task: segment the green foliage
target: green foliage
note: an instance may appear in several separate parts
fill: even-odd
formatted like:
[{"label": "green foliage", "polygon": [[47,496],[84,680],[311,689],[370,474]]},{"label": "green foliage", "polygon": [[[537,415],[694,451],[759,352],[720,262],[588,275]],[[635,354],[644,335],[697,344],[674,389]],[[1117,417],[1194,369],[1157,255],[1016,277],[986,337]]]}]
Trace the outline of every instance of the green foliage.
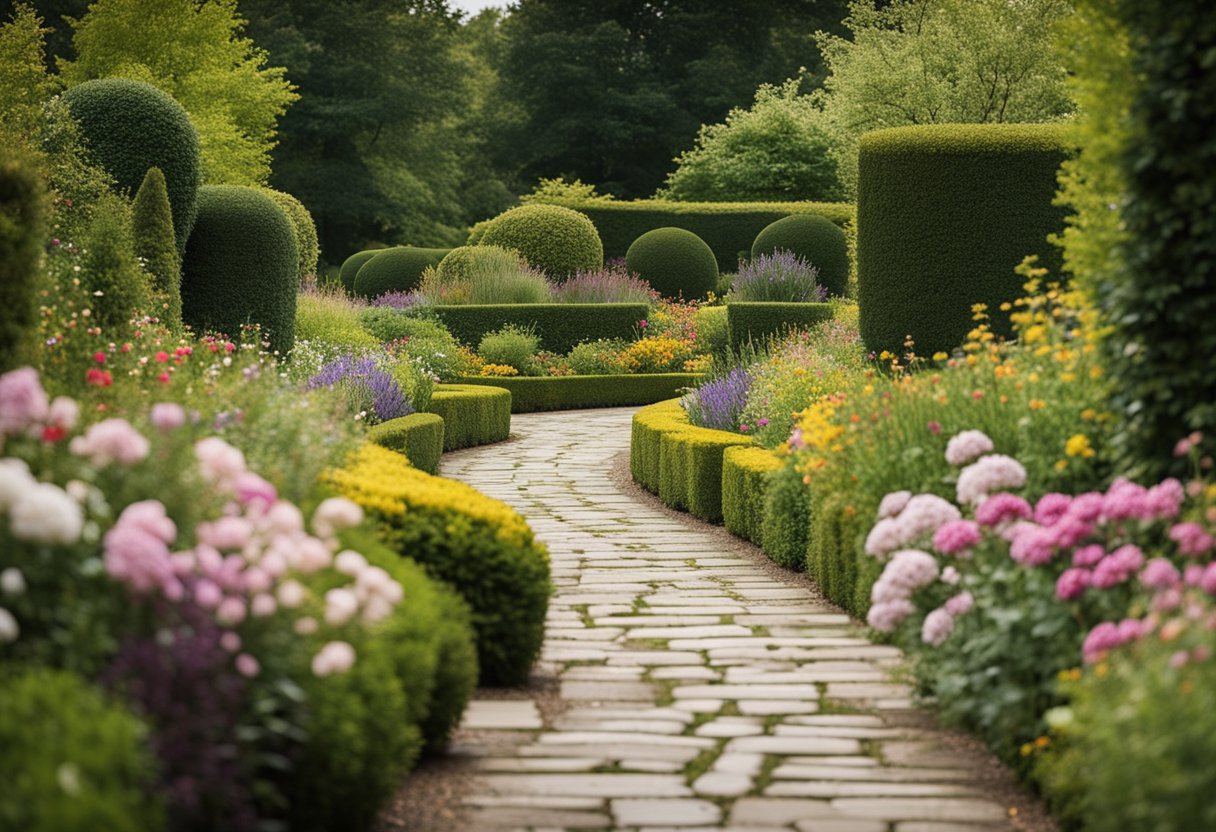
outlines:
[{"label": "green foliage", "polygon": [[470,245],[455,248],[448,252],[436,267],[436,271],[441,281],[446,282],[471,279],[475,270],[483,263],[493,268],[509,258],[512,267],[519,261],[518,255],[506,249],[491,245]]},{"label": "green foliage", "polygon": [[631,244],[626,255],[626,264],[628,271],[636,273],[665,297],[692,299],[703,298],[717,287],[718,265],[712,250],[698,235],[680,228],[668,227],[646,232]]},{"label": "green foliage", "polygon": [[51,31],[43,27],[43,20],[29,3],[19,2],[12,6],[9,20],[0,25],[0,135],[19,139],[32,143],[39,131],[43,103],[54,91],[55,81],[46,74],[44,34]]},{"label": "green foliage", "polygon": [[783,337],[792,331],[809,329],[832,319],[836,308],[828,303],[729,302],[726,307],[730,345],[736,352],[745,348],[749,344],[762,344],[774,337]]},{"label": "green foliage", "polygon": [[510,433],[510,415],[512,411],[511,392],[500,387],[475,386],[470,384],[444,384],[436,387],[429,405],[429,412],[442,416],[444,423],[444,452],[498,442],[507,439]]},{"label": "green foliage", "polygon": [[298,285],[298,257],[291,223],[278,205],[261,190],[240,186],[204,186],[199,192],[197,220],[189,241],[183,263],[183,319],[197,331],[219,331],[235,338],[246,323],[260,324],[272,350],[286,355],[293,345]]},{"label": "green foliage", "polygon": [[462,247],[452,250],[437,267],[424,273],[419,291],[426,303],[435,305],[456,304],[498,304],[551,302],[553,298],[553,285],[541,271],[528,265],[515,251],[491,245]]},{"label": "green foliage", "polygon": [[797,471],[788,466],[783,465],[769,475],[766,489],[760,497],[761,507],[759,514],[761,545],[766,555],[781,566],[797,571],[803,571],[807,566],[807,553],[810,518],[810,494]]},{"label": "green foliage", "polygon": [[577,210],[590,217],[602,238],[605,258],[623,257],[632,243],[648,231],[666,227],[684,228],[703,238],[714,252],[720,271],[734,271],[741,253],[750,250],[756,235],[773,222],[795,213],[818,214],[843,227],[854,218],[853,206],[845,203],[788,202],[784,203],[704,203],[678,202],[652,199],[632,201],[609,201],[603,200],[554,202]]},{"label": "green foliage", "polygon": [[382,253],[386,249],[370,249],[353,253],[343,261],[339,271],[339,280],[349,294],[354,294],[356,277],[360,268],[378,254]]},{"label": "green foliage", "polygon": [[768,483],[774,472],[782,467],[780,459],[775,453],[766,449],[746,446],[733,446],[725,449],[723,456],[722,479],[722,507],[724,527],[733,534],[760,546],[765,528],[765,499]]},{"label": "green foliage", "polygon": [[716,357],[725,355],[730,343],[728,311],[726,306],[707,306],[698,309],[695,315],[696,345],[696,350]]},{"label": "green foliage", "polygon": [[[200,5],[192,0],[96,0],[74,26],[75,61],[60,62],[61,74],[69,86],[114,75],[146,81],[180,101],[198,130],[203,178],[209,184],[264,185],[270,172],[270,154],[276,143],[277,122],[297,97],[282,67],[266,67],[267,54],[242,35],[243,23],[234,0],[218,0]],[[161,164],[173,193],[173,174]],[[179,239],[189,230],[189,224],[178,228]],[[154,27],[156,37],[148,37],[149,28]]]},{"label": "green foliage", "polygon": [[383,422],[372,427],[367,434],[368,440],[404,455],[415,468],[430,474],[437,474],[440,458],[443,450],[444,420],[434,413],[416,413]]},{"label": "green foliage", "polygon": [[155,775],[153,760],[147,746],[147,729],[134,714],[106,697],[80,677],[64,671],[32,667],[28,669],[9,669],[0,680],[0,748],[0,776],[4,783],[4,799],[0,801],[0,828],[28,832],[88,832],[102,828],[119,832],[150,832],[166,828],[163,809],[153,794]]},{"label": "green foliage", "polygon": [[791,215],[766,226],[757,236],[751,247],[751,256],[754,258],[761,254],[771,254],[779,250],[786,250],[806,260],[818,270],[817,283],[827,288],[829,295],[842,296],[847,294],[850,265],[848,243],[844,232],[839,226],[820,216],[812,215]]},{"label": "green foliage", "polygon": [[[184,108],[166,93],[142,81],[120,78],[88,81],[69,90],[64,96],[72,116],[76,121],[90,161],[112,175],[118,192],[128,195],[136,193],[151,166],[160,168],[165,178],[178,252],[182,253],[195,221],[200,178],[199,137]],[[134,31],[142,32],[142,25]]]},{"label": "green foliage", "polygon": [[181,301],[181,277],[180,264],[172,221],[172,214],[163,173],[156,167],[151,167],[132,202],[132,217],[135,251],[151,278],[153,294],[164,310],[156,313],[173,330],[180,330],[182,318]]},{"label": "green foliage", "polygon": [[470,346],[479,344],[484,335],[508,324],[533,328],[541,340],[541,349],[563,355],[580,342],[598,339],[632,339],[638,322],[647,318],[650,311],[649,304],[518,304],[501,305],[438,306],[431,309],[461,343]]},{"label": "green foliage", "polygon": [[668,175],[665,186],[655,197],[680,201],[784,201],[806,199],[829,201],[844,199],[846,194],[836,173],[837,163],[830,152],[832,139],[821,110],[806,96],[799,95],[802,79],[794,78],[779,86],[761,84],[751,108],[732,108],[724,123],[701,125],[695,146],[676,157],[677,169]]},{"label": "green foliage", "polygon": [[559,410],[646,405],[670,399],[695,383],[701,377],[690,373],[667,373],[665,374],[589,375],[534,377],[468,377],[460,379],[462,384],[491,386],[509,390],[511,413],[523,413]]},{"label": "green foliage", "polygon": [[82,252],[79,275],[83,286],[95,296],[92,304],[93,320],[106,331],[113,332],[116,338],[125,331],[137,313],[151,312],[152,302],[149,280],[141,268],[136,254],[130,206],[116,195],[106,195],[96,207],[92,220],[80,244]]},{"label": "green foliage", "polygon": [[524,376],[533,374],[540,343],[539,337],[531,330],[514,325],[507,325],[500,329],[483,336],[478,346],[477,352],[487,363],[512,367]]},{"label": "green foliage", "polygon": [[305,206],[292,195],[271,189],[266,189],[266,193],[274,200],[285,213],[292,224],[299,258],[299,277],[301,284],[306,286],[316,282],[319,257],[319,247],[317,229],[312,217]]},{"label": "green foliage", "polygon": [[1066,154],[1066,138],[1062,128],[1045,125],[932,125],[876,131],[862,138],[858,211],[858,295],[862,335],[869,350],[903,354],[909,335],[922,356],[959,347],[972,327],[972,305],[986,303],[998,333],[1009,333],[1008,315],[998,311],[1001,305],[1019,298],[1023,280],[1013,272],[1025,257],[1037,254],[1051,270],[1059,259],[1046,237],[1062,227],[1062,210],[1052,204],[1057,184],[1057,171]]},{"label": "green foliage", "polygon": [[541,177],[531,192],[520,197],[520,203],[526,204],[538,203],[543,204],[559,203],[563,201],[580,201],[611,200],[612,196],[599,194],[593,184],[585,184],[579,178],[569,183],[561,176],[554,178]]},{"label": "green foliage", "polygon": [[544,204],[530,204],[509,210],[494,218],[481,237],[479,245],[493,245],[517,251],[531,265],[543,270],[551,279],[560,280],[573,276],[577,271],[596,271],[603,267],[603,246],[596,228],[586,216],[574,210],[560,206]]},{"label": "green foliage", "polygon": [[844,21],[851,34],[843,37],[819,33],[816,39],[830,71],[818,100],[837,135],[834,151],[842,178],[852,188],[857,187],[858,137],[878,128],[939,123],[999,123],[1056,121],[1072,111],[1063,66],[1047,46],[1053,26],[1073,12],[1070,0],[1029,0],[1013,3],[1002,0],[904,0],[880,5],[872,0],[850,0],[848,17]]},{"label": "green foliage", "polygon": [[361,317],[364,312],[343,295],[333,292],[305,292],[298,296],[294,329],[296,341],[306,341],[314,346],[321,345],[328,347],[361,351],[378,350],[382,341],[362,326]]},{"label": "green foliage", "polygon": [[424,270],[428,267],[436,266],[448,253],[449,249],[396,247],[377,252],[359,268],[353,286],[354,295],[366,298],[374,298],[390,291],[407,292],[418,287]]},{"label": "green foliage", "polygon": [[32,160],[10,150],[0,150],[0,274],[5,275],[0,282],[0,373],[33,362],[36,352],[36,331],[38,319],[37,294],[48,209],[45,187],[32,165]]},{"label": "green foliage", "polygon": [[100,203],[102,196],[115,189],[115,178],[103,168],[90,161],[80,127],[72,116],[68,105],[63,96],[57,96],[45,104],[39,135],[48,185],[54,196],[50,233],[53,238],[70,241],[79,240],[92,218],[94,207]]},{"label": "green foliage", "polygon": [[625,366],[620,354],[626,346],[625,341],[618,339],[609,340],[598,339],[577,344],[567,355],[567,361],[572,371],[577,375],[618,375],[625,372]]}]

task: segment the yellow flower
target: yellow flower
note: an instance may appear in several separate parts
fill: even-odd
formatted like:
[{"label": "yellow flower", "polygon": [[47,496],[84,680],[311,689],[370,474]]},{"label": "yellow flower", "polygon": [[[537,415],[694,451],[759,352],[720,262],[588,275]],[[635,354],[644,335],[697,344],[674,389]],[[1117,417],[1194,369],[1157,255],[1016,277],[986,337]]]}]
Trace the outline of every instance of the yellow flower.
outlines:
[{"label": "yellow flower", "polygon": [[1068,466],[1068,461],[1065,459],[1059,459],[1055,464],[1055,471],[1062,472],[1066,470]]},{"label": "yellow flower", "polygon": [[1089,421],[1096,421],[1098,417],[1098,412],[1093,408],[1087,408],[1081,412],[1080,416],[1082,420]]},{"label": "yellow flower", "polygon": [[1065,448],[1066,455],[1072,457],[1092,458],[1095,454],[1088,437],[1083,434],[1079,433],[1073,435],[1066,441]]},{"label": "yellow flower", "polygon": [[1046,404],[1045,400],[1039,399],[1032,399],[1029,403],[1029,408],[1032,410],[1038,410],[1043,408]]},{"label": "yellow flower", "polygon": [[937,351],[933,356],[933,361],[938,362],[946,361],[949,357],[948,353],[942,351]]}]

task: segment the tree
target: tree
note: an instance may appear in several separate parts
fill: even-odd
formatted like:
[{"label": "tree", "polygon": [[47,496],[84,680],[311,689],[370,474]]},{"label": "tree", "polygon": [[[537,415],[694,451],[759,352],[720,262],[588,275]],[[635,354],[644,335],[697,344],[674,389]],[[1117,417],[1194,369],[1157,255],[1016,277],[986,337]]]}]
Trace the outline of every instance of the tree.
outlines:
[{"label": "tree", "polygon": [[270,154],[276,142],[277,123],[297,96],[282,67],[267,67],[267,54],[241,33],[245,22],[239,17],[235,0],[97,0],[74,26],[75,61],[60,61],[61,76],[69,86],[97,78],[119,76],[143,80],[168,92],[184,106],[200,135],[204,180],[209,183],[264,185],[270,174]]},{"label": "tree", "polygon": [[856,187],[856,141],[863,132],[884,127],[932,123],[1037,122],[1059,119],[1073,110],[1066,86],[1064,68],[1048,46],[1053,26],[1072,12],[1071,0],[896,0],[879,8],[877,0],[851,0],[845,24],[852,33],[851,39],[821,32],[816,37],[829,71],[820,102],[842,139],[835,150],[845,182]]},{"label": "tree", "polygon": [[171,329],[181,330],[181,275],[171,210],[164,174],[158,167],[152,167],[148,171],[132,202],[132,221],[135,253],[143,262],[146,270],[152,279],[152,288],[165,311],[159,316]]},{"label": "tree", "polygon": [[55,89],[55,82],[47,75],[44,62],[44,37],[50,30],[43,27],[43,21],[27,3],[18,3],[12,11],[12,17],[0,29],[0,131],[11,137],[28,142],[36,135],[41,119],[42,105]]},{"label": "tree", "polygon": [[843,198],[844,193],[837,174],[837,164],[831,153],[832,139],[821,110],[807,96],[799,95],[802,79],[791,79],[781,86],[761,85],[751,109],[733,108],[723,123],[702,126],[695,147],[676,158],[677,169],[668,176],[666,186],[655,196],[686,201],[767,201],[812,200],[831,201]]}]

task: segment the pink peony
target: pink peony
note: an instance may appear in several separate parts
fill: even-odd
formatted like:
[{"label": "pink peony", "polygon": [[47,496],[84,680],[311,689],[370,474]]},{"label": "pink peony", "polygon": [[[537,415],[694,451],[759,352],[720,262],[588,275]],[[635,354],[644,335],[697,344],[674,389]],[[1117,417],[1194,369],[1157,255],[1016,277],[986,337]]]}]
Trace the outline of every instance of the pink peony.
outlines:
[{"label": "pink peony", "polygon": [[897,600],[890,602],[875,604],[871,606],[867,616],[867,622],[872,628],[881,632],[893,632],[899,625],[904,620],[916,610],[911,602],[906,600]]},{"label": "pink peony", "polygon": [[367,560],[359,553],[351,550],[347,550],[338,554],[335,559],[335,566],[336,570],[351,577],[355,577],[368,566]]},{"label": "pink peony", "polygon": [[894,518],[885,518],[878,521],[868,534],[864,546],[864,551],[868,554],[881,560],[901,545],[900,526]]},{"label": "pink peony", "polygon": [[285,608],[292,609],[302,605],[307,597],[307,591],[303,585],[293,580],[289,580],[282,583],[277,590],[278,603]]},{"label": "pink peony", "polygon": [[1072,565],[1080,567],[1092,567],[1096,565],[1104,558],[1106,554],[1105,550],[1101,545],[1095,544],[1091,544],[1074,550],[1072,561]]},{"label": "pink peony", "polygon": [[907,545],[931,536],[945,523],[961,519],[961,513],[955,505],[933,494],[920,494],[911,498],[901,514],[893,521],[898,524],[899,545]]},{"label": "pink peony", "polygon": [[182,407],[174,403],[157,403],[152,406],[149,416],[150,422],[155,428],[163,433],[169,433],[183,426],[186,421],[186,413]]},{"label": "pink peony", "polygon": [[1085,638],[1082,649],[1083,659],[1086,663],[1092,663],[1102,658],[1106,653],[1122,644],[1117,625],[1111,622],[1102,622],[1093,628]]},{"label": "pink peony", "polygon": [[298,507],[288,501],[278,501],[259,519],[270,532],[288,535],[293,535],[304,532],[304,525],[303,516]]},{"label": "pink peony", "polygon": [[167,515],[165,507],[161,502],[154,500],[146,500],[129,505],[119,516],[117,523],[133,526],[140,529],[167,544],[173,543],[176,539],[177,533],[176,525]]},{"label": "pink peony", "polygon": [[1059,549],[1070,549],[1076,546],[1093,533],[1094,529],[1093,525],[1072,517],[1065,516],[1052,526],[1048,527],[1054,544]]},{"label": "pink peony", "polygon": [[949,598],[944,605],[944,609],[953,616],[959,616],[964,615],[971,611],[974,607],[974,598],[970,592],[964,591]]},{"label": "pink peony", "polygon": [[956,488],[958,502],[971,505],[977,505],[994,492],[1022,487],[1026,481],[1026,470],[1016,459],[1002,455],[989,455],[981,458],[966,468],[960,473]]},{"label": "pink peony", "polygon": [[939,646],[947,640],[953,631],[955,622],[953,615],[944,608],[939,608],[930,612],[924,620],[922,628],[922,641],[933,646]]},{"label": "pink peony", "polygon": [[347,623],[358,612],[359,600],[353,591],[343,588],[335,588],[325,593],[325,621],[331,626],[341,626]]},{"label": "pink peony", "polygon": [[1121,547],[1112,552],[1100,561],[1094,569],[1092,585],[1098,588],[1104,589],[1112,587],[1127,581],[1140,569],[1144,562],[1144,555],[1138,547],[1129,544]]},{"label": "pink peony", "polygon": [[200,523],[195,532],[200,543],[218,550],[225,550],[242,549],[249,543],[253,532],[253,528],[250,522],[241,517],[227,516],[212,522]]},{"label": "pink peony", "polygon": [[247,470],[244,455],[237,449],[217,437],[208,437],[195,444],[195,454],[199,464],[199,470],[205,480],[222,488],[231,489],[237,478]]},{"label": "pink peony", "polygon": [[313,528],[319,536],[327,538],[333,536],[336,532],[359,525],[363,518],[363,511],[356,503],[344,498],[330,498],[323,501],[317,508],[313,515],[312,522]]},{"label": "pink peony", "polygon": [[1211,595],[1216,595],[1216,562],[1208,564],[1198,582],[1199,588]]},{"label": "pink peony", "polygon": [[294,623],[293,628],[296,633],[300,635],[310,635],[315,633],[319,630],[319,625],[315,618],[309,617],[304,617],[299,619]]},{"label": "pink peony", "polygon": [[235,496],[239,502],[245,505],[260,504],[264,509],[274,505],[278,497],[277,491],[273,485],[260,476],[251,472],[246,472],[237,476],[234,485]]},{"label": "pink peony", "polygon": [[235,658],[235,666],[238,672],[242,675],[249,678],[257,676],[260,671],[260,666],[257,660],[251,655],[246,653],[242,653]]},{"label": "pink peony", "polygon": [[220,644],[223,649],[231,653],[237,653],[241,648],[241,638],[236,632],[230,631],[225,631],[220,638]]},{"label": "pink peony", "polygon": [[1060,575],[1056,585],[1056,597],[1060,600],[1072,600],[1083,594],[1090,584],[1092,579],[1092,573],[1087,569],[1074,567],[1066,570]]},{"label": "pink peony", "polygon": [[223,600],[223,594],[219,586],[209,579],[201,579],[195,583],[193,590],[194,599],[197,604],[205,609],[216,609]]},{"label": "pink peony", "polygon": [[277,610],[277,603],[272,595],[265,593],[260,593],[253,596],[250,605],[250,612],[253,617],[262,618],[273,615]]},{"label": "pink peony", "polygon": [[1182,579],[1178,570],[1168,559],[1159,557],[1149,561],[1139,576],[1140,583],[1147,588],[1158,590],[1170,589],[1178,585]]},{"label": "pink peony", "polygon": [[880,504],[878,511],[878,517],[882,519],[896,516],[902,512],[913,495],[911,491],[904,490],[886,494]]},{"label": "pink peony", "polygon": [[240,598],[229,595],[222,600],[216,611],[216,617],[222,623],[229,626],[234,626],[245,620],[247,613],[245,602]]},{"label": "pink peony", "polygon": [[310,537],[303,537],[298,541],[294,559],[294,567],[304,574],[311,574],[329,567],[333,561],[333,555],[329,548],[318,539]]},{"label": "pink peony", "polygon": [[945,584],[953,586],[959,584],[962,576],[954,566],[946,566],[941,573],[940,580]]},{"label": "pink peony", "polygon": [[982,502],[975,511],[975,519],[979,524],[990,527],[1000,527],[1031,517],[1031,508],[1029,503],[1021,497],[1006,492],[993,495]]},{"label": "pink peony", "polygon": [[1199,523],[1187,522],[1173,525],[1169,532],[1170,539],[1176,542],[1181,553],[1188,556],[1197,557],[1205,555],[1211,551],[1216,542]]},{"label": "pink peony", "polygon": [[120,517],[120,521],[105,534],[103,541],[105,568],[111,577],[126,584],[137,592],[146,593],[176,582],[169,549],[163,540],[136,525],[123,522]]},{"label": "pink peony", "polygon": [[1019,528],[1012,539],[1010,549],[1010,557],[1016,562],[1026,566],[1041,566],[1051,561],[1055,553],[1054,545],[1055,541],[1055,536],[1052,530],[1032,524],[1028,524]]},{"label": "pink peony", "polygon": [[1101,517],[1104,504],[1104,496],[1097,492],[1086,492],[1073,498],[1066,512],[1069,517],[1088,523],[1096,522]]},{"label": "pink peony", "polygon": [[1118,479],[1109,488],[1103,498],[1102,514],[1107,520],[1116,521],[1132,519],[1145,519],[1151,516],[1152,512],[1149,500],[1149,492],[1144,487],[1125,479]]},{"label": "pink peony", "polygon": [[92,424],[84,434],[73,439],[69,447],[74,454],[88,458],[95,466],[103,467],[116,463],[126,466],[131,466],[146,458],[150,449],[149,441],[124,419],[115,418]]},{"label": "pink peony", "polygon": [[942,554],[965,556],[970,557],[970,549],[981,541],[982,535],[979,526],[976,522],[968,520],[955,520],[943,524],[935,533],[932,540],[933,547]]},{"label": "pink peony", "polygon": [[1185,497],[1185,491],[1183,485],[1176,479],[1170,478],[1149,489],[1147,496],[1148,508],[1152,516],[1162,519],[1170,519],[1178,516]]},{"label": "pink peony", "polygon": [[1072,498],[1066,495],[1057,493],[1049,493],[1040,498],[1034,507],[1034,520],[1042,526],[1051,526],[1067,513],[1072,503]]},{"label": "pink peony", "polygon": [[1183,574],[1185,583],[1189,586],[1198,586],[1204,573],[1204,566],[1196,564],[1190,564],[1185,567]]},{"label": "pink peony", "polygon": [[950,439],[945,452],[945,459],[952,466],[962,466],[985,454],[989,453],[995,448],[992,440],[982,432],[975,429],[961,432]]},{"label": "pink peony", "polygon": [[881,575],[895,586],[905,589],[909,593],[936,580],[939,574],[939,567],[933,556],[924,551],[907,549],[895,552]]},{"label": "pink peony", "polygon": [[263,568],[254,566],[245,570],[243,574],[243,589],[251,593],[260,593],[268,591],[271,587],[273,582],[272,578]]},{"label": "pink peony", "polygon": [[31,367],[24,367],[0,375],[0,436],[23,433],[43,422],[47,417],[49,410],[48,396],[40,383],[38,372]]},{"label": "pink peony", "polygon": [[325,644],[312,661],[312,672],[319,677],[347,672],[353,665],[355,660],[355,652],[352,646],[345,642],[336,641]]}]

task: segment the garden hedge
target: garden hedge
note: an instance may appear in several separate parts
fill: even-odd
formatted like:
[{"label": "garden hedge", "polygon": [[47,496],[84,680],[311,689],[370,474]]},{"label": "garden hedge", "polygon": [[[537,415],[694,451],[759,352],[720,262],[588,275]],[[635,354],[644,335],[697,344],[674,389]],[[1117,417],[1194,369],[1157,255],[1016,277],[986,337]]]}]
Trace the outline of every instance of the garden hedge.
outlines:
[{"label": "garden hedge", "polygon": [[826,288],[830,296],[843,296],[847,294],[850,267],[847,237],[841,227],[822,216],[807,214],[795,214],[774,222],[762,230],[751,246],[751,257],[786,250],[802,258],[818,269],[818,283]]},{"label": "garden hedge", "polygon": [[1061,257],[1046,237],[1063,229],[1064,207],[1052,204],[1058,187],[1057,172],[1066,155],[1066,131],[1059,125],[974,124],[901,127],[870,132],[861,137],[857,221],[858,292],[861,334],[869,350],[903,353],[905,340],[911,335],[917,352],[923,356],[960,347],[973,326],[972,305],[986,303],[997,332],[1008,332],[1008,316],[998,308],[1021,295],[1023,280],[1013,271],[1027,255],[1038,255],[1042,264],[1057,272]]},{"label": "garden hedge", "polygon": [[466,484],[429,475],[412,467],[402,455],[369,443],[361,448],[344,468],[329,473],[327,479],[339,492],[363,506],[387,546],[419,562],[430,575],[455,587],[471,608],[483,685],[519,685],[527,680],[532,663],[540,652],[550,591],[548,552],[536,541],[525,520],[504,504],[485,496]]},{"label": "garden hedge", "polygon": [[371,299],[391,291],[408,292],[418,287],[425,268],[437,266],[452,249],[404,247],[396,247],[377,252],[360,267],[354,280],[353,288],[354,294],[360,297]]},{"label": "garden hedge", "polygon": [[440,457],[444,448],[444,434],[445,424],[442,417],[433,413],[416,413],[374,425],[368,432],[367,437],[369,441],[403,454],[418,469],[431,474],[437,474]]},{"label": "garden hedge", "polygon": [[791,466],[785,465],[772,473],[765,484],[765,490],[760,499],[762,506],[762,527],[759,544],[769,558],[783,567],[797,571],[806,570],[810,520],[810,491],[803,480],[802,474]]},{"label": "garden hedge", "polygon": [[429,406],[429,412],[441,416],[444,424],[443,451],[449,451],[507,440],[510,433],[511,393],[501,387],[457,384],[440,384],[435,387]]},{"label": "garden hedge", "polygon": [[488,305],[445,305],[430,307],[449,331],[464,345],[475,349],[484,335],[510,324],[533,328],[541,340],[541,349],[564,355],[580,342],[601,339],[617,339],[634,340],[638,323],[650,315],[648,304],[613,303],[609,304],[510,304]]},{"label": "garden hedge", "polygon": [[543,270],[550,278],[560,281],[572,276],[579,271],[595,272],[603,267],[604,251],[598,232],[590,220],[578,211],[555,205],[529,204],[510,209],[492,220],[486,225],[478,240],[479,245],[492,245],[515,250],[531,265]]},{"label": "garden hedge", "polygon": [[672,298],[701,299],[717,288],[719,271],[713,251],[699,236],[684,229],[673,227],[664,227],[647,232],[632,243],[626,253],[626,267],[629,272],[637,274],[664,297]]},{"label": "garden hedge", "polygon": [[807,329],[833,318],[835,308],[829,303],[738,302],[728,302],[726,306],[730,343],[736,351],[749,342],[763,343],[771,336],[781,336],[794,329]]},{"label": "garden hedge", "polygon": [[63,96],[73,118],[78,124],[91,161],[111,174],[119,191],[130,198],[140,186],[149,168],[158,167],[163,172],[172,210],[175,238],[179,255],[184,252],[194,224],[201,177],[198,135],[185,109],[167,93],[145,82],[122,78],[109,78],[89,81],[68,90]]},{"label": "garden hedge", "polygon": [[375,256],[388,249],[370,249],[354,253],[344,260],[339,270],[339,280],[349,295],[354,294],[357,275],[362,266]]},{"label": "garden hedge", "polygon": [[782,467],[781,458],[774,452],[762,447],[741,445],[726,448],[723,454],[722,473],[722,512],[724,525],[728,531],[757,545],[761,545],[765,521],[765,499],[768,482],[774,472]]},{"label": "garden hedge", "polygon": [[284,211],[292,225],[296,240],[299,269],[299,276],[302,282],[316,277],[320,252],[318,234],[314,219],[304,204],[291,194],[267,188],[265,191]]},{"label": "garden hedge", "polygon": [[696,383],[702,376],[692,373],[561,376],[541,377],[465,377],[458,380],[463,384],[496,386],[511,391],[511,413],[524,413],[540,411],[644,405],[670,399]]},{"label": "garden hedge", "polygon": [[0,162],[0,272],[4,276],[0,283],[0,372],[33,363],[37,359],[38,293],[37,284],[42,261],[42,248],[45,243],[48,203],[45,187],[30,160],[10,155],[6,155]]},{"label": "garden hedge", "polygon": [[293,344],[298,285],[298,258],[293,227],[283,210],[260,189],[241,186],[205,186],[199,190],[197,219],[186,248],[182,271],[183,320],[198,332],[213,330],[238,338],[245,323],[260,324],[271,349],[285,355]]},{"label": "garden hedge", "polygon": [[712,249],[721,272],[735,272],[740,255],[749,252],[755,238],[766,226],[791,214],[813,214],[823,216],[842,227],[854,219],[852,204],[804,202],[780,203],[705,203],[656,200],[619,201],[602,199],[586,201],[554,199],[553,203],[576,209],[589,217],[597,229],[603,244],[605,258],[623,257],[634,240],[649,231],[664,227],[684,228],[700,236]]}]

